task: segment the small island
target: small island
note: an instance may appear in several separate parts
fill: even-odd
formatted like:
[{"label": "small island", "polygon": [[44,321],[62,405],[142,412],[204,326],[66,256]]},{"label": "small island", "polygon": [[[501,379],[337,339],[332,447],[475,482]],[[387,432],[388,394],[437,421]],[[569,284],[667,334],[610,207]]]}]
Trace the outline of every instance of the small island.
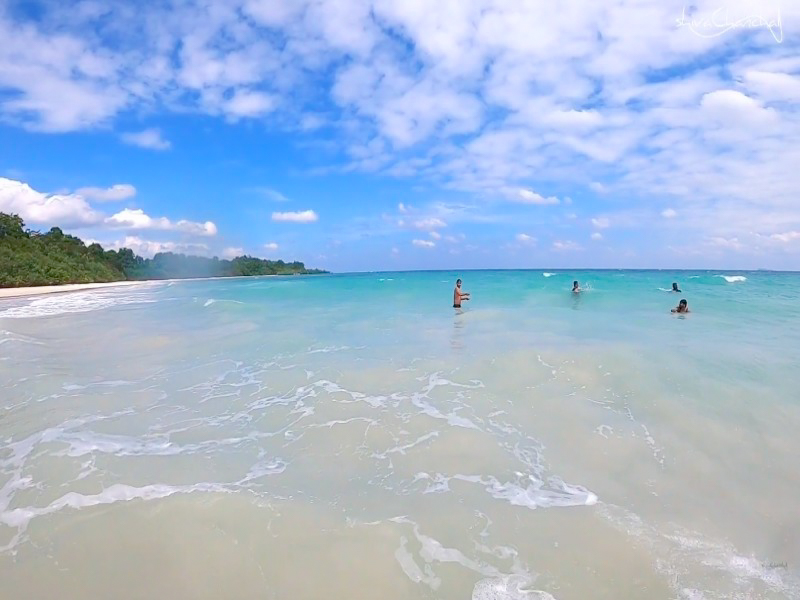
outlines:
[{"label": "small island", "polygon": [[242,256],[229,260],[180,254],[169,252],[155,254],[152,259],[138,256],[130,249],[106,250],[98,243],[87,245],[79,238],[65,233],[58,227],[53,227],[46,233],[26,229],[24,221],[17,215],[0,212],[0,288],[30,287],[68,284],[212,277],[318,274],[327,272],[319,269],[306,269],[304,263],[267,260],[249,256]]}]

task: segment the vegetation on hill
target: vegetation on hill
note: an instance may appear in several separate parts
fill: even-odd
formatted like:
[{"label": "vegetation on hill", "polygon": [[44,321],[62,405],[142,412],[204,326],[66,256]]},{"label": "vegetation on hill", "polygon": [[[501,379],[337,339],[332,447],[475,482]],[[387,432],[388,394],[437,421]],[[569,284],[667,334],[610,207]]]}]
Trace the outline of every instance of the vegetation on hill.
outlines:
[{"label": "vegetation on hill", "polygon": [[24,221],[18,216],[0,213],[0,287],[11,287],[132,280],[225,276],[312,274],[325,272],[314,269],[306,269],[302,262],[271,261],[248,256],[227,260],[171,253],[160,253],[149,259],[137,256],[131,249],[105,250],[97,243],[86,246],[79,238],[66,234],[56,227],[45,233],[25,229]]}]

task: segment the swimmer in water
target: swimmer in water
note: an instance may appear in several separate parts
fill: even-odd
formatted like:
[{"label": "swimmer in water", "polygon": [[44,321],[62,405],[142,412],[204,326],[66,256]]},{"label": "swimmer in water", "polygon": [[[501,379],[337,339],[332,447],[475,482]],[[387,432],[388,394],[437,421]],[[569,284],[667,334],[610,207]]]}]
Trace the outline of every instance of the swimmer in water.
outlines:
[{"label": "swimmer in water", "polygon": [[681,299],[677,307],[670,310],[673,313],[689,313],[690,311],[688,307],[687,299]]},{"label": "swimmer in water", "polygon": [[461,291],[462,280],[458,279],[456,283],[456,287],[454,288],[453,307],[456,308],[461,308],[462,301],[468,301],[470,294],[466,292]]},{"label": "swimmer in water", "polygon": [[571,291],[574,293],[580,293],[581,291],[581,289],[579,285],[579,283],[577,280],[573,282],[573,287]]},{"label": "swimmer in water", "polygon": [[673,282],[672,285],[672,292],[679,292],[680,294],[681,290],[678,288],[678,284],[675,282]]}]

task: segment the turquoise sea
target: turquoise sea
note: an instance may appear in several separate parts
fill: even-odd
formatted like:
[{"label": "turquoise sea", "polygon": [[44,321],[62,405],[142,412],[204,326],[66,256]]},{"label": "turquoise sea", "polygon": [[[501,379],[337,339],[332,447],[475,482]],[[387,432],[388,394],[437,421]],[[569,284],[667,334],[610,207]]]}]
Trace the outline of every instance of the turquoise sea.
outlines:
[{"label": "turquoise sea", "polygon": [[[0,301],[0,598],[196,598],[517,600],[521,599],[800,598],[800,274],[764,272],[538,271],[384,273],[167,282]],[[460,312],[452,308],[453,285],[458,276],[473,297]],[[690,315],[669,313],[682,297],[689,301]],[[579,280],[585,292],[570,294],[571,281]],[[683,292],[667,292],[674,280]]]}]

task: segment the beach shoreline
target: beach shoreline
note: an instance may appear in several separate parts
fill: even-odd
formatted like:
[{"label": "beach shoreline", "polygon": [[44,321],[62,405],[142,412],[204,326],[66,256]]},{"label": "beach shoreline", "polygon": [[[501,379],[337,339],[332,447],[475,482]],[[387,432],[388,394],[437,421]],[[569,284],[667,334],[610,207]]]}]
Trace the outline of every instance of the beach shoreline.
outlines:
[{"label": "beach shoreline", "polygon": [[62,293],[100,289],[147,284],[194,281],[207,281],[222,279],[230,280],[243,279],[255,279],[280,276],[280,275],[269,274],[269,275],[203,277],[185,278],[134,280],[129,280],[110,282],[50,285],[9,288],[0,288],[0,302],[4,299],[34,296],[58,293]]},{"label": "beach shoreline", "polygon": [[10,288],[0,288],[0,300],[8,298],[14,298],[71,292],[117,287],[128,286],[140,284],[151,283],[159,280],[148,280],[146,281],[123,281],[96,283],[66,284]]}]

